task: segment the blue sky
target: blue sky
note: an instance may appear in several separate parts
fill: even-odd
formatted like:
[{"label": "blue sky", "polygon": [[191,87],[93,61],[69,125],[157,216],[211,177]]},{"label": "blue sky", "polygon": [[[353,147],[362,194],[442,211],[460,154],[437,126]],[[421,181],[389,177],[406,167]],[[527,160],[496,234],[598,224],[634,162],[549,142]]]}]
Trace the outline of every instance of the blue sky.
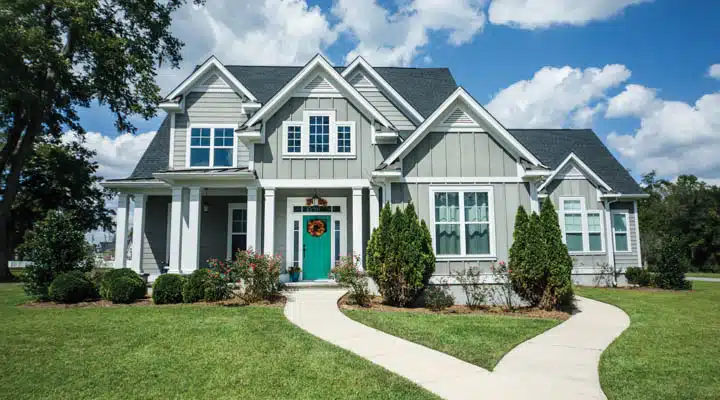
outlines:
[{"label": "blue sky", "polygon": [[[459,84],[467,89],[508,127],[581,127],[594,129],[634,175],[655,168],[670,179],[682,173],[694,173],[712,182],[720,182],[720,161],[707,149],[720,148],[720,65],[716,77],[709,76],[711,65],[720,64],[720,2],[668,0],[587,0],[580,4],[572,0],[458,0],[445,3],[436,0],[388,1],[358,0],[306,1],[253,0],[253,7],[239,10],[232,1],[219,1],[205,9],[187,9],[178,17],[173,31],[188,44],[182,71],[162,71],[159,81],[165,92],[187,75],[187,70],[213,52],[225,63],[264,64],[303,64],[314,52],[322,52],[338,65],[360,53],[374,65],[449,67]],[[129,171],[153,134],[119,138],[112,124],[112,116],[99,106],[80,112],[86,130],[98,133],[88,139],[88,145],[104,153],[99,159],[106,175],[121,175]],[[137,120],[138,133],[156,130],[162,117],[162,112],[152,121]]]}]

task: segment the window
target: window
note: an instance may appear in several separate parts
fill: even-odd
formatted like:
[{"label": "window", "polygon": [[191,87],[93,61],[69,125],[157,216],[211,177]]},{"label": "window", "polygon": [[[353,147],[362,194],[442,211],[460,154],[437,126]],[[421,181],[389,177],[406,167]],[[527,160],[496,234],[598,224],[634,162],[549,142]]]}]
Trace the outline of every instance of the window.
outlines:
[{"label": "window", "polygon": [[341,236],[340,221],[335,219],[334,224],[334,244],[335,250],[334,259],[336,263],[340,261],[340,240]]},{"label": "window", "polygon": [[317,110],[319,111],[304,111],[303,116],[303,121],[286,121],[282,124],[284,145],[283,154],[287,157],[305,157],[309,156],[322,157],[341,157],[346,158],[355,156],[355,121],[335,121],[335,111]]},{"label": "window", "polygon": [[247,246],[247,210],[245,204],[235,204],[231,203],[229,206],[228,237],[228,258],[235,259],[238,250],[245,250]]},{"label": "window", "polygon": [[299,246],[300,236],[299,221],[295,220],[293,223],[293,257],[292,264],[294,268],[300,266],[299,259]]},{"label": "window", "polygon": [[445,187],[431,188],[431,200],[433,204],[434,242],[436,254],[440,256],[494,256],[494,243],[492,235],[492,193],[490,188],[476,187],[462,187],[450,189]]},{"label": "window", "polygon": [[613,212],[612,217],[613,231],[615,251],[620,252],[627,252],[631,251],[630,249],[628,235],[628,213]]},{"label": "window", "polygon": [[204,127],[200,128],[191,128],[190,132],[189,155],[188,165],[191,167],[230,167],[234,165],[234,128],[217,128]]},{"label": "window", "polygon": [[598,210],[586,210],[584,198],[561,198],[561,224],[565,243],[570,253],[591,252],[604,252],[603,239],[603,229],[602,212]]}]

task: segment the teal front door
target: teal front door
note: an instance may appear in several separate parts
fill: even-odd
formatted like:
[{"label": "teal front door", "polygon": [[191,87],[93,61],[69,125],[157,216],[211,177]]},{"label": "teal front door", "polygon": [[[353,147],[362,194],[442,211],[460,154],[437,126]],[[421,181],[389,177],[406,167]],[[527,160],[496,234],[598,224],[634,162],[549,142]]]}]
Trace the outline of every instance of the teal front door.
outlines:
[{"label": "teal front door", "polygon": [[303,216],[303,255],[302,259],[303,279],[308,280],[328,279],[331,266],[331,243],[330,216]]}]

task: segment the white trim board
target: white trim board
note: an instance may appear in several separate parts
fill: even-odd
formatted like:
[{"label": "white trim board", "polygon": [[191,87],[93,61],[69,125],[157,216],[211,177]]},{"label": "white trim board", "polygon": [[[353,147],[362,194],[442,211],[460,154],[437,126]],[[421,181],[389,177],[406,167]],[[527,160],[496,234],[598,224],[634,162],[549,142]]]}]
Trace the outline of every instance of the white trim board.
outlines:
[{"label": "white trim board", "polygon": [[558,175],[563,170],[565,166],[572,162],[581,169],[581,172],[588,176],[597,185],[601,186],[608,191],[612,191],[609,185],[608,185],[574,153],[571,152],[566,158],[553,172],[538,189],[540,191],[544,190]]},{"label": "white trim board", "polygon": [[370,188],[370,181],[367,179],[259,179],[260,186],[264,188],[280,189],[291,188],[314,188],[318,189],[325,188]]},{"label": "white trim board", "polygon": [[205,73],[213,67],[217,69],[219,76],[225,80],[237,93],[245,96],[253,102],[257,102],[257,100],[253,94],[238,80],[234,77],[216,57],[212,55],[199,67],[191,74],[179,85],[168,94],[165,98],[171,100],[180,95],[184,94],[194,86],[199,80],[205,76]]}]

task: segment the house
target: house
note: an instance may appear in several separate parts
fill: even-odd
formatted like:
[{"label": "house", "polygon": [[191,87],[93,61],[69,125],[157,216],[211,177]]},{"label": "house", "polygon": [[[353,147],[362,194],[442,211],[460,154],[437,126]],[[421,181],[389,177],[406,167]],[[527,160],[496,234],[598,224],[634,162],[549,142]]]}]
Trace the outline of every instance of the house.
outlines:
[{"label": "house", "polygon": [[507,129],[457,83],[447,68],[375,68],[359,57],[347,66],[335,67],[318,54],[303,67],[224,65],[211,56],[171,92],[159,106],[168,115],[129,178],[105,181],[104,186],[118,190],[117,237],[126,239],[130,223],[141,239],[132,241],[132,260],[127,260],[127,240],[116,240],[116,266],[156,275],[161,265],[168,265],[170,272],[187,274],[206,265],[208,258],[230,258],[236,249],[250,249],[283,256],[285,266],[303,266],[302,280],[325,280],[332,265],[343,255],[353,252],[362,256],[372,229],[377,226],[380,206],[388,202],[397,207],[413,202],[430,227],[437,256],[436,279],[472,265],[488,269],[493,261],[506,260],[512,240],[514,218],[519,205],[538,213],[540,201],[549,195],[558,209],[564,238],[575,261],[575,280],[584,282],[597,275],[601,265],[623,268],[641,263],[636,201],[643,196],[640,187],[591,130]]}]

